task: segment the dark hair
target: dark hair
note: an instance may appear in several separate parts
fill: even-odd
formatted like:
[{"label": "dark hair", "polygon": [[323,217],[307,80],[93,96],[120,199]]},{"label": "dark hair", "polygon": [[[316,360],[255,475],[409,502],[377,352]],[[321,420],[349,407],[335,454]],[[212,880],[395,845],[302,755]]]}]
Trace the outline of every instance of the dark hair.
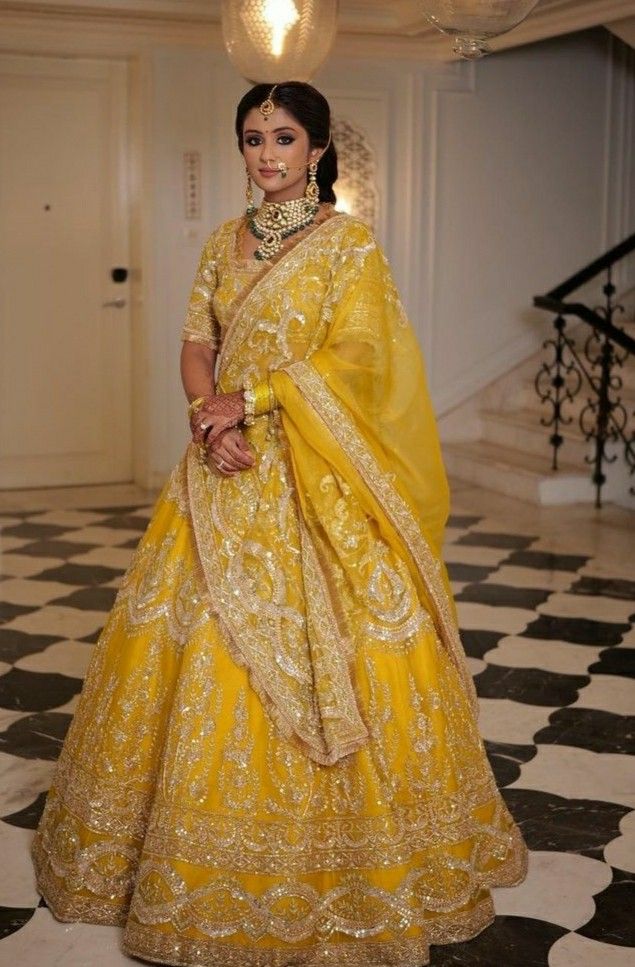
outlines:
[{"label": "dark hair", "polygon": [[[325,146],[328,142],[331,123],[329,103],[318,90],[308,83],[296,81],[287,81],[277,85],[273,94],[272,101],[276,107],[281,107],[288,111],[307,132],[311,147],[317,148]],[[332,187],[338,176],[337,153],[332,140],[328,148],[320,158],[316,175],[320,201],[335,203],[336,197]],[[246,115],[252,108],[260,105],[269,95],[272,84],[257,84],[244,95],[237,107],[235,125],[239,148],[243,151],[243,126]]]}]

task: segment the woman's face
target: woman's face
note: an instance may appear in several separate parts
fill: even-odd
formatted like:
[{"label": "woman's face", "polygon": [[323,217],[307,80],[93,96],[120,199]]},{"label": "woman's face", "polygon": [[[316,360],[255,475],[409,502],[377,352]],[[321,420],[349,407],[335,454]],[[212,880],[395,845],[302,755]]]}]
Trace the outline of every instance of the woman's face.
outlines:
[{"label": "woman's face", "polygon": [[[306,187],[308,176],[308,163],[319,158],[322,149],[311,148],[307,132],[291,114],[281,107],[276,107],[268,119],[264,119],[258,108],[254,107],[247,113],[243,126],[243,154],[248,172],[256,185],[264,191],[266,199],[270,201],[283,201],[301,197]],[[277,165],[281,161],[287,165],[287,174],[284,179]]]}]

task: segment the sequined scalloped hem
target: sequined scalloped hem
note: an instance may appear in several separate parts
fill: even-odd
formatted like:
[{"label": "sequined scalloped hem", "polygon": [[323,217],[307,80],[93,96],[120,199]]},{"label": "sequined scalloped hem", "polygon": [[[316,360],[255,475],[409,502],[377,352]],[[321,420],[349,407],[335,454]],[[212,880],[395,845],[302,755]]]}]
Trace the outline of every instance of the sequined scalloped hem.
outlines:
[{"label": "sequined scalloped hem", "polygon": [[[124,927],[122,949],[128,955],[149,961],[179,967],[344,967],[423,967],[430,963],[430,945],[444,945],[470,941],[494,922],[495,912],[492,898],[488,891],[470,910],[438,914],[425,923],[426,936],[399,937],[388,941],[376,941],[360,938],[332,943],[322,940],[303,946],[242,947],[203,937],[194,938],[146,925],[129,918],[129,903],[116,905],[83,897],[70,898],[67,891],[60,891],[54,876],[48,874],[45,858],[39,851],[36,840],[33,848],[38,888],[55,918],[62,922],[79,922]],[[512,887],[522,882],[527,874],[528,852],[517,828],[508,860],[501,866],[482,875],[481,890],[489,890],[494,887]]]},{"label": "sequined scalloped hem", "polygon": [[427,937],[400,938],[390,941],[355,940],[336,943],[325,942],[303,948],[275,947],[252,949],[224,944],[217,941],[180,938],[158,933],[150,928],[133,922],[126,927],[122,948],[125,953],[135,957],[177,967],[328,967],[422,967],[430,963],[430,945],[466,942],[478,935],[493,922],[495,914],[491,897],[487,896],[469,911],[449,916],[433,923]]}]

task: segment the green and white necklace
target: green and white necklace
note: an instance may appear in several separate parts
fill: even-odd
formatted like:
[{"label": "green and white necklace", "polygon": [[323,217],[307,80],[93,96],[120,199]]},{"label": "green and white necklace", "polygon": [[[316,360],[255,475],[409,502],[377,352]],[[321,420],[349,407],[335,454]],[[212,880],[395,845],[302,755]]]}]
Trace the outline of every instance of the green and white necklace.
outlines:
[{"label": "green and white necklace", "polygon": [[260,206],[247,222],[250,232],[263,243],[252,253],[256,259],[266,260],[276,255],[279,251],[285,238],[302,230],[312,223],[319,210],[319,202],[303,196],[299,198],[278,202],[263,200]]}]

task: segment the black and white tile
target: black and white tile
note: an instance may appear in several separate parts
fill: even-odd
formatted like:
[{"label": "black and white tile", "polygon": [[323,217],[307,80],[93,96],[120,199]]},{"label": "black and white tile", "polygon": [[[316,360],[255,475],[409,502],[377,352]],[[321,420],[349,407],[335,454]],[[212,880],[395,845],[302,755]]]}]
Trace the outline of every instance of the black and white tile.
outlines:
[{"label": "black and white tile", "polygon": [[[433,948],[433,967],[499,967],[625,967],[635,962],[633,915],[635,868],[635,583],[632,566],[593,558],[585,547],[561,549],[557,540],[541,538],[539,528],[512,525],[496,516],[471,513],[469,507],[456,510],[447,530],[446,560],[455,593],[464,643],[480,698],[480,727],[500,788],[530,847],[528,879],[519,887],[493,891],[497,914],[494,924],[469,943]],[[0,847],[6,867],[0,885],[0,960],[30,967],[117,967],[133,963],[118,950],[118,930],[81,924],[58,925],[37,896],[27,847],[40,815],[54,764],[73,713],[90,652],[112,604],[118,584],[152,511],[150,504],[0,513],[3,552],[0,577]]]}]

